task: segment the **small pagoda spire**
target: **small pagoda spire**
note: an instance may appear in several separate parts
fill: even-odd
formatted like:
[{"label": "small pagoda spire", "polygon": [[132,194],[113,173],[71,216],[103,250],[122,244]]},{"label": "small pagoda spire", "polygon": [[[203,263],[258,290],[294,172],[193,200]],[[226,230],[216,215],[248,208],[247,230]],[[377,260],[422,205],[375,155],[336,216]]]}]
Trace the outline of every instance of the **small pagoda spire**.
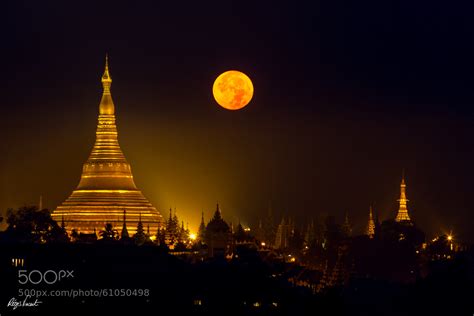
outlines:
[{"label": "small pagoda spire", "polygon": [[406,187],[404,171],[403,169],[402,174],[402,178],[400,186],[400,197],[397,201],[399,202],[399,208],[395,221],[400,222],[411,222],[410,218],[408,214],[407,206],[407,202],[409,201],[406,197]]},{"label": "small pagoda spire", "polygon": [[372,206],[370,206],[369,211],[369,218],[365,234],[370,238],[374,238],[375,234],[375,223],[373,217],[373,211]]},{"label": "small pagoda spire", "polygon": [[139,220],[137,226],[136,232],[134,236],[133,236],[135,243],[135,244],[140,245],[144,244],[147,240],[147,235],[146,235],[144,230],[143,225],[141,218],[141,211],[139,214]]},{"label": "small pagoda spire", "polygon": [[126,226],[126,211],[124,208],[123,215],[123,225],[121,233],[121,237],[122,239],[126,238],[129,238],[129,234]]},{"label": "small pagoda spire", "polygon": [[141,213],[139,213],[139,219],[137,225],[137,229],[136,233],[134,237],[138,235],[140,235],[138,236],[144,235],[143,223],[142,222],[141,217]]},{"label": "small pagoda spire", "polygon": [[178,219],[176,207],[175,206],[174,213],[173,219],[172,219],[177,230],[179,230],[179,219]]},{"label": "small pagoda spire", "polygon": [[199,226],[198,235],[198,237],[199,241],[204,242],[206,231],[206,225],[204,221],[204,213],[202,210],[201,222]]},{"label": "small pagoda spire", "polygon": [[216,208],[216,210],[214,216],[215,219],[221,219],[222,217],[221,208],[220,210],[219,203],[217,203]]}]

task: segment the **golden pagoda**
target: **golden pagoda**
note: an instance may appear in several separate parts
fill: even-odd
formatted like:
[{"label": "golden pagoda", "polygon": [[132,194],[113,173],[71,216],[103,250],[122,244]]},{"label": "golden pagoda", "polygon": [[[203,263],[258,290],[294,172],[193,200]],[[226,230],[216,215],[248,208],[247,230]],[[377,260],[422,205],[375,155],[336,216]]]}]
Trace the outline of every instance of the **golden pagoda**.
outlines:
[{"label": "golden pagoda", "polygon": [[153,235],[162,224],[162,216],[135,185],[130,165],[123,154],[118,142],[118,135],[115,120],[115,109],[110,90],[112,79],[109,73],[107,55],[106,57],[105,70],[101,79],[103,87],[103,92],[99,107],[98,123],[96,133],[96,140],[88,160],[84,163],[80,182],[69,198],[53,211],[52,216],[57,222],[64,220],[66,224],[66,228],[69,234],[74,229],[80,233],[93,233],[104,229],[105,223],[111,223],[117,230],[122,224],[122,216],[126,210],[127,216],[127,226],[131,236],[135,233],[140,217],[143,225],[149,225]]},{"label": "golden pagoda", "polygon": [[375,234],[375,223],[373,218],[373,214],[372,205],[369,209],[369,218],[365,234],[369,236],[369,238],[374,238]]},{"label": "golden pagoda", "polygon": [[397,215],[395,219],[396,222],[411,222],[411,220],[408,214],[407,206],[407,202],[409,201],[406,197],[406,186],[404,176],[403,174],[402,179],[400,186],[400,197],[397,201],[399,202],[399,209]]}]

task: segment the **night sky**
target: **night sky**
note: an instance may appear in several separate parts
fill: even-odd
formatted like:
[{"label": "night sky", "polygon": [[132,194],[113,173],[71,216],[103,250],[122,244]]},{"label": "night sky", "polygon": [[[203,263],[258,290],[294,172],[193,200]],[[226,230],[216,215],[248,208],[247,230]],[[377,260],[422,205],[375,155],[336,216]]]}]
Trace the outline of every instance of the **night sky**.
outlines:
[{"label": "night sky", "polygon": [[[333,214],[340,222],[348,211],[356,232],[362,232],[367,220],[369,204],[374,204],[382,219],[395,218],[402,170],[405,169],[410,216],[430,236],[452,230],[456,238],[472,241],[474,157],[472,136],[474,131],[474,22],[471,2],[420,1],[350,1],[330,0],[293,4],[274,1],[230,2],[177,1],[77,2],[76,7],[65,1],[10,1],[2,6],[0,53],[1,124],[0,159],[0,210],[36,203],[43,194],[44,206],[53,209],[68,197],[79,181],[82,165],[86,160],[94,142],[105,52],[109,53],[112,84],[121,147],[132,166],[136,184],[166,218],[170,207],[177,208],[178,216],[196,230],[203,210],[208,220],[219,201],[225,220],[253,225],[265,214],[271,201],[276,218],[291,215],[300,223],[317,214]],[[211,90],[214,79],[221,73],[232,68],[243,71],[253,80],[255,96],[247,107],[239,111],[228,111],[215,104]]]}]

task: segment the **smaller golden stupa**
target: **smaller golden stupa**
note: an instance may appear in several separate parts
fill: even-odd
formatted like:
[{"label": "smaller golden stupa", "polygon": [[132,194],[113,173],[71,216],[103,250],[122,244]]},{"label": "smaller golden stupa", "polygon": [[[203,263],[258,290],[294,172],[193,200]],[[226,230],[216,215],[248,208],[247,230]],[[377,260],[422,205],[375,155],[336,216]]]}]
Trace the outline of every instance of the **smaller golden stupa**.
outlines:
[{"label": "smaller golden stupa", "polygon": [[399,208],[395,221],[400,222],[411,223],[411,220],[408,213],[407,206],[407,202],[409,201],[406,197],[406,187],[405,180],[404,176],[402,176],[402,180],[400,186],[400,197],[397,201],[399,202]]}]

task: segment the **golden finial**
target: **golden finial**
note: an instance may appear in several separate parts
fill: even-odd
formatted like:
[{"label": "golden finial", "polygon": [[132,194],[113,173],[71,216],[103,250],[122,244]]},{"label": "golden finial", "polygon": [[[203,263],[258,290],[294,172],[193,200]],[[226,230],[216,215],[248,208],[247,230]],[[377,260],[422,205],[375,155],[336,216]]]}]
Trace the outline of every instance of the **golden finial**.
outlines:
[{"label": "golden finial", "polygon": [[112,80],[112,79],[110,76],[108,66],[108,54],[106,54],[105,61],[105,68],[104,72],[102,76],[102,80],[101,80],[104,86],[104,90],[107,86],[108,89],[110,87]]},{"label": "golden finial", "polygon": [[103,87],[103,94],[100,105],[100,114],[105,114],[109,115],[114,114],[114,105],[111,97],[110,88],[112,81],[112,79],[109,73],[108,64],[108,54],[106,54],[105,59],[105,69],[103,74],[101,80]]}]

